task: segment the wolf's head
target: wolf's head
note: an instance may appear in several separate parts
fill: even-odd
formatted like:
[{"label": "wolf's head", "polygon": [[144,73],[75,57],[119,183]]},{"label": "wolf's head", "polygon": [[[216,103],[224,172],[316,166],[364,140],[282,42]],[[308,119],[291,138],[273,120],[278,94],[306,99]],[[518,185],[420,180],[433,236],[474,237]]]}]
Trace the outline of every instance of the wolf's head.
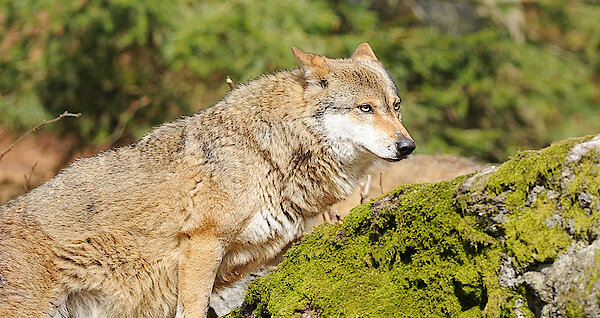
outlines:
[{"label": "wolf's head", "polygon": [[339,158],[343,160],[353,160],[363,155],[371,154],[388,161],[398,161],[408,156],[415,148],[415,144],[401,122],[401,99],[398,95],[396,86],[389,74],[376,57],[368,43],[359,44],[350,59],[331,59],[311,53],[305,53],[293,47],[292,51],[299,63],[305,79],[304,99],[307,103],[314,119],[314,128],[323,136]]}]

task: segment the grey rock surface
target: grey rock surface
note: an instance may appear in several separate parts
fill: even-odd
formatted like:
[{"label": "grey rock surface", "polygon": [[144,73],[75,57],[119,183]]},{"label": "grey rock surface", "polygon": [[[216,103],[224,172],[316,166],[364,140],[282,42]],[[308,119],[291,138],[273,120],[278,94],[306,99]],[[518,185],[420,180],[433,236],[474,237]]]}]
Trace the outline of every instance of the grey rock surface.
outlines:
[{"label": "grey rock surface", "polygon": [[267,266],[259,269],[237,281],[232,285],[211,295],[210,306],[216,315],[218,317],[226,315],[232,310],[242,304],[248,285],[257,278],[265,276],[273,270],[275,269],[275,266]]}]

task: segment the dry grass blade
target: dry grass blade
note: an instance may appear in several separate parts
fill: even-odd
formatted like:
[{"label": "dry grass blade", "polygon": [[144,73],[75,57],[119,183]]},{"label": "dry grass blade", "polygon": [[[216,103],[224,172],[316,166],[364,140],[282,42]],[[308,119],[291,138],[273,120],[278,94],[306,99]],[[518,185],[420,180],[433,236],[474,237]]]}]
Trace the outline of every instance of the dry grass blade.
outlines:
[{"label": "dry grass blade", "polygon": [[35,169],[37,165],[37,162],[35,162],[31,167],[29,174],[29,176],[26,174],[24,174],[25,183],[24,186],[24,190],[27,192],[34,188],[33,187],[31,182],[34,172]]}]

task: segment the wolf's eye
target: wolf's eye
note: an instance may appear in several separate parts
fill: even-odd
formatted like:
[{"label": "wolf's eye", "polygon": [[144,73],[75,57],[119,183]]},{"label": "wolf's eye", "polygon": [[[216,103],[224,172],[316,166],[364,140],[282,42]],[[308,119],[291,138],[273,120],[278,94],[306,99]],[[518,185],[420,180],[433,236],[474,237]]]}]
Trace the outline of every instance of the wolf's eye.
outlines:
[{"label": "wolf's eye", "polygon": [[394,105],[394,109],[395,111],[399,111],[401,106],[402,101],[400,98],[400,101],[396,102]]},{"label": "wolf's eye", "polygon": [[363,112],[366,113],[373,113],[373,107],[371,105],[367,104],[363,104],[363,105],[358,106],[358,109]]}]

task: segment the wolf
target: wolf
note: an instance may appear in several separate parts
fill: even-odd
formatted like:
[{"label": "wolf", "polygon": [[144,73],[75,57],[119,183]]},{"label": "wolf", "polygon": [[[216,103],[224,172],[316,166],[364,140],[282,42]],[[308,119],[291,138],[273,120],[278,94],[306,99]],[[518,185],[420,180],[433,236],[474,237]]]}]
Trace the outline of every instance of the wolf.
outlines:
[{"label": "wolf", "polygon": [[356,182],[374,162],[399,161],[413,152],[415,144],[400,120],[401,101],[395,83],[367,43],[362,43],[348,59],[331,59],[291,47],[300,67],[264,76],[230,91],[220,102],[192,116],[159,126],[131,145],[106,151],[93,157],[78,160],[51,179],[29,193],[8,202],[0,208],[0,317],[205,317],[211,292],[229,284],[275,256],[287,245],[301,236],[306,222],[351,193]]}]

